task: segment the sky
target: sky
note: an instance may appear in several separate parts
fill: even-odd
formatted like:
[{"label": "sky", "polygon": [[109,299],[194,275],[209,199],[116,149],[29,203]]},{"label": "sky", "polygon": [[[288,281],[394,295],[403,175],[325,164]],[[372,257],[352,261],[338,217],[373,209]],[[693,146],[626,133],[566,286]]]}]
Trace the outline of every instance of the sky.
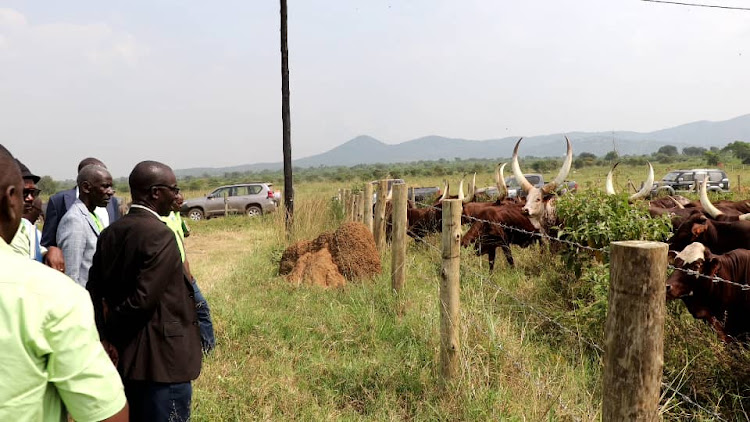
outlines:
[{"label": "sky", "polygon": [[[294,159],[322,153],[360,135],[369,135],[390,144],[430,135],[478,140],[577,131],[629,130],[647,132],[701,120],[720,121],[750,113],[750,11],[679,6],[634,0],[400,0],[288,0],[292,147]],[[282,142],[279,1],[131,0],[125,1],[69,0],[64,1],[4,0],[0,3],[0,142],[38,174],[73,180],[78,161],[90,155],[102,159],[115,177],[127,176],[137,161],[159,160],[177,169],[282,161]],[[748,0],[705,0],[704,4],[750,7]]]}]

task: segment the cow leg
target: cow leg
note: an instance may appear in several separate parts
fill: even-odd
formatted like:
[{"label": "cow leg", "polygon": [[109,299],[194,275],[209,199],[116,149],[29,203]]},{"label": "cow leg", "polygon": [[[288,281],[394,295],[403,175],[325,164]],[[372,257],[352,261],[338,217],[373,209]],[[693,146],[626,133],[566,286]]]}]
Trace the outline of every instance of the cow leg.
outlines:
[{"label": "cow leg", "polygon": [[503,244],[501,247],[508,263],[510,267],[514,267],[514,262],[511,251],[510,246],[511,245]]},{"label": "cow leg", "polygon": [[496,248],[493,246],[489,246],[487,251],[489,262],[489,271],[493,273],[496,256]]}]

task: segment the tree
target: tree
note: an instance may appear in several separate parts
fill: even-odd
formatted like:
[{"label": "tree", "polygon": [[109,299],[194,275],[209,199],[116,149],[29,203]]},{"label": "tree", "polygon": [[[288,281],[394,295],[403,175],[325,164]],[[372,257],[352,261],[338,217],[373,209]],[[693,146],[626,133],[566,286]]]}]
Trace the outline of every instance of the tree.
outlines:
[{"label": "tree", "polygon": [[58,183],[49,176],[43,176],[37,184],[37,188],[40,189],[43,194],[51,195],[57,192],[58,188]]},{"label": "tree", "polygon": [[615,151],[610,151],[604,156],[604,160],[607,161],[615,161],[619,159],[619,154]]},{"label": "tree", "polygon": [[686,147],[682,149],[682,154],[688,156],[702,156],[707,150],[706,148],[700,147]]},{"label": "tree", "polygon": [[716,166],[720,162],[720,158],[718,152],[712,151],[707,151],[704,153],[704,157],[706,160],[708,165],[712,166]]},{"label": "tree", "polygon": [[679,155],[679,153],[677,147],[670,145],[664,145],[657,150],[657,154],[663,154],[669,156],[675,156]]},{"label": "tree", "polygon": [[735,141],[722,149],[723,152],[731,152],[745,164],[750,164],[750,144],[745,142],[739,141]]}]

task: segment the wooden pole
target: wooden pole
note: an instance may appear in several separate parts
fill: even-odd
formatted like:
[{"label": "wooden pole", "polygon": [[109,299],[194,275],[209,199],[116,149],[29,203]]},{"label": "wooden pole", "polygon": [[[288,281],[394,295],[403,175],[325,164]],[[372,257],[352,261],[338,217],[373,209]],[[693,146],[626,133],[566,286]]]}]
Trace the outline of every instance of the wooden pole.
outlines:
[{"label": "wooden pole", "polygon": [[407,184],[393,184],[393,212],[392,219],[393,223],[392,232],[392,263],[391,268],[392,288],[397,294],[401,292],[405,283],[406,271],[405,273],[406,250],[407,202]]},{"label": "wooden pole", "polygon": [[382,253],[385,249],[386,245],[385,227],[386,229],[385,213],[386,207],[387,185],[387,181],[383,180],[378,182],[377,193],[377,201],[375,206],[374,227],[374,238],[378,251]]},{"label": "wooden pole", "polygon": [[229,214],[228,209],[228,199],[227,194],[225,191],[223,195],[224,207],[224,211],[225,211],[224,215],[226,218]]},{"label": "wooden pole", "polygon": [[363,222],[368,229],[372,233],[373,231],[373,202],[372,197],[373,191],[373,187],[371,183],[367,182],[364,187],[363,210]]},{"label": "wooden pole", "polygon": [[362,222],[363,218],[363,211],[362,207],[363,203],[363,194],[364,193],[360,192],[355,196],[355,216],[354,221],[361,222]]},{"label": "wooden pole", "polygon": [[641,241],[621,241],[611,243],[611,264],[608,312],[605,328],[606,333],[603,382],[602,421],[659,421],[659,404],[663,367],[663,342],[665,311],[665,289],[668,246],[664,243]]},{"label": "wooden pole", "polygon": [[442,201],[442,265],[440,289],[441,354],[441,372],[445,380],[453,378],[458,374],[460,345],[459,338],[460,282],[460,250],[462,201],[459,199]]},{"label": "wooden pole", "polygon": [[288,53],[287,6],[287,0],[280,0],[280,34],[282,90],[282,138],[283,160],[284,182],[284,199],[286,234],[291,239],[293,223],[294,201],[293,176],[291,145],[290,102],[289,74]]},{"label": "wooden pole", "polygon": [[349,216],[348,220],[351,221],[355,221],[356,213],[356,194],[350,192],[349,204]]},{"label": "wooden pole", "polygon": [[351,207],[352,205],[350,199],[352,195],[352,192],[348,189],[344,189],[344,196],[342,199],[343,202],[341,202],[344,206],[344,221],[349,221],[349,220],[351,216]]}]

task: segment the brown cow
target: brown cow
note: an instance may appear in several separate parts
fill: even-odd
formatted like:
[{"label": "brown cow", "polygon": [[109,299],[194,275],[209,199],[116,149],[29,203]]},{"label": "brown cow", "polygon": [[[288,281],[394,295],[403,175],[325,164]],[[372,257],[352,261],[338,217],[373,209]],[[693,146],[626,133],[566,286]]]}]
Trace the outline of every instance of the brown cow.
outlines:
[{"label": "brown cow", "polygon": [[506,202],[485,207],[477,212],[469,230],[462,238],[461,245],[467,247],[473,244],[478,255],[488,254],[490,272],[494,269],[497,247],[502,248],[509,266],[513,266],[514,262],[511,251],[510,246],[514,244],[523,247],[527,246],[536,241],[540,240],[539,236],[532,234],[539,232],[527,217],[522,213],[523,203],[516,203]]},{"label": "brown cow", "polygon": [[[701,243],[696,242],[689,245],[679,253],[670,250],[670,262],[677,268],[667,280],[666,289],[666,300],[682,299],[690,313],[697,319],[704,320],[714,328],[722,341],[728,342],[738,338],[746,339],[750,331],[750,316],[747,311],[750,301],[750,292],[737,285],[720,281],[715,282],[712,278],[717,277],[747,286],[750,276],[750,251],[743,249],[734,250],[722,255],[715,255]],[[694,271],[703,276],[689,274],[680,269]]]}]

